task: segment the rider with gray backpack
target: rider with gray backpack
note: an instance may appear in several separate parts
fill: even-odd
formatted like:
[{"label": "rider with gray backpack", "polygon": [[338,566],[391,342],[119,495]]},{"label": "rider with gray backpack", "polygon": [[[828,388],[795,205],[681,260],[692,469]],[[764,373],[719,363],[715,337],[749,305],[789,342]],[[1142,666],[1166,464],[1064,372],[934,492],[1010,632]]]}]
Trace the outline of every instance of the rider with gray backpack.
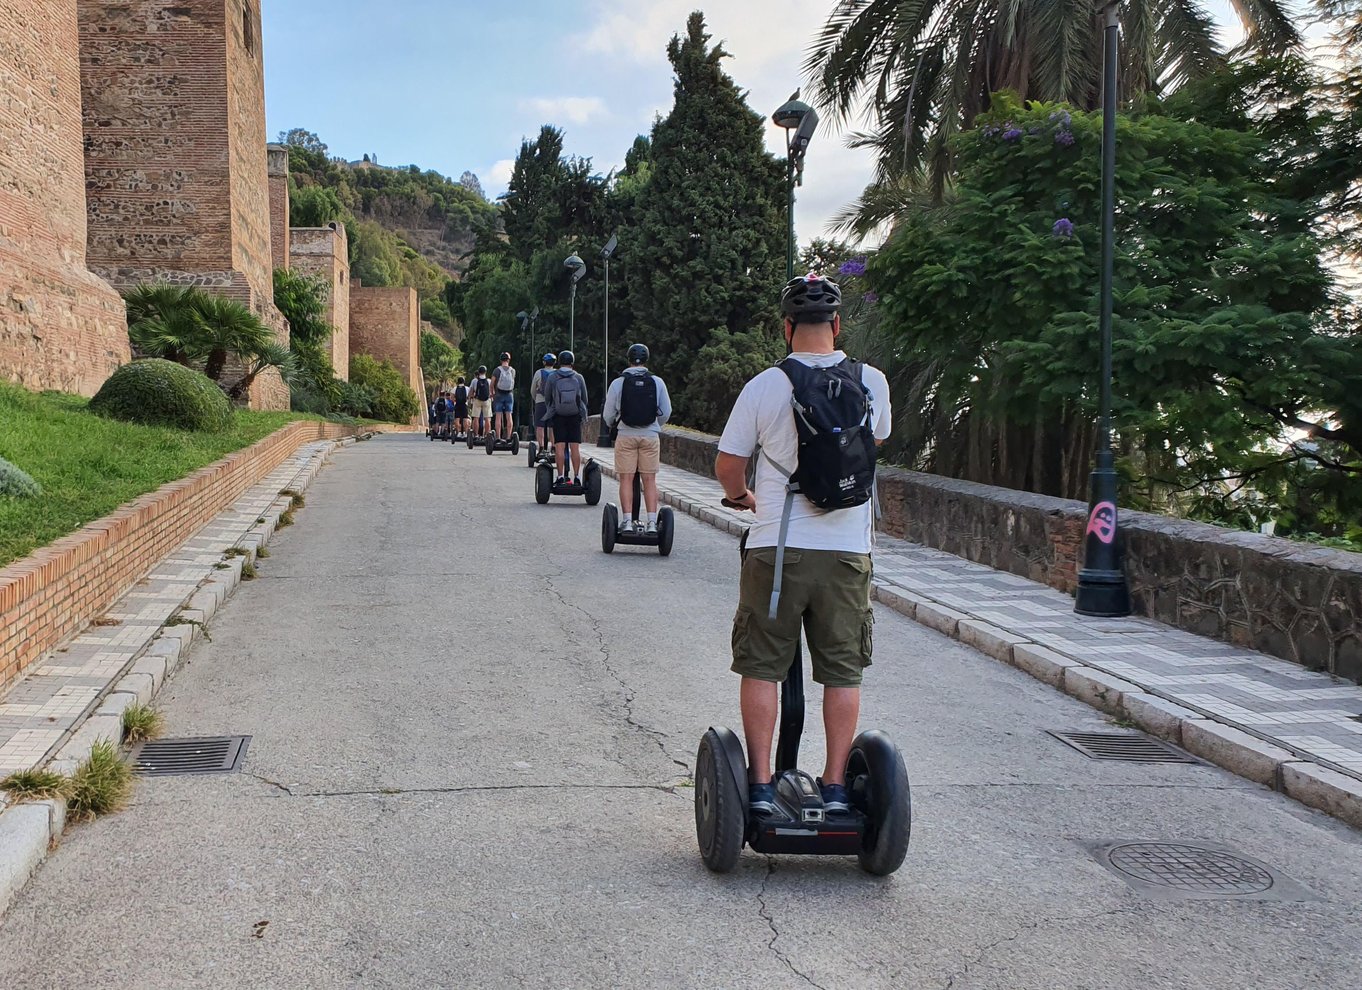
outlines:
[{"label": "rider with gray backpack", "polygon": [[[585,379],[573,368],[575,357],[572,351],[564,350],[558,354],[558,368],[547,376],[544,386],[546,408],[551,420],[556,451],[557,485],[566,485],[570,481],[581,482],[581,452],[582,424],[587,417],[587,392]],[[573,472],[571,478],[566,474],[569,456]]]},{"label": "rider with gray backpack", "polygon": [[[749,381],[737,400],[720,441],[715,471],[730,505],[757,513],[748,535],[733,630],[733,671],[742,676],[741,701],[749,761],[749,806],[759,813],[772,807],[771,745],[778,709],[778,686],[791,667],[802,630],[808,645],[815,680],[823,685],[827,759],[820,783],[826,808],[833,813],[846,810],[845,770],[858,720],[862,671],[871,662],[873,617],[870,592],[876,446],[889,436],[891,417],[889,386],[882,371],[849,358],[835,344],[840,331],[840,288],[814,273],[788,282],[780,298],[790,356]],[[747,486],[748,461],[757,453],[754,491]]]}]

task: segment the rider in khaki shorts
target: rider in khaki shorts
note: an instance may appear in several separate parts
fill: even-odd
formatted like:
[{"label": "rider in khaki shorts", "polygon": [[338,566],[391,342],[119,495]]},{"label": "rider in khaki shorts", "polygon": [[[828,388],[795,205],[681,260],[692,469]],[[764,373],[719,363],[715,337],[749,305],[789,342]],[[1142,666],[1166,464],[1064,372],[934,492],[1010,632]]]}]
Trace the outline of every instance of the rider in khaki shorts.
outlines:
[{"label": "rider in khaki shorts", "polygon": [[[749,531],[732,634],[733,671],[742,676],[740,698],[749,759],[749,807],[768,814],[773,806],[771,747],[778,709],[778,686],[792,665],[802,630],[809,648],[814,680],[824,686],[823,711],[827,749],[825,768],[819,782],[828,811],[846,812],[845,768],[858,721],[862,673],[872,656],[871,566],[872,502],[828,512],[798,494],[791,503],[778,606],[773,606],[777,551],[788,481],[775,465],[797,465],[799,458],[791,378],[777,366],[749,380],[736,402],[719,443],[715,471],[729,501],[756,513],[756,521]],[[839,369],[847,357],[834,343],[840,332],[840,290],[836,284],[813,274],[787,284],[781,302],[791,359],[809,369]],[[869,424],[876,444],[889,437],[891,418],[889,385],[882,371],[860,364],[860,383],[869,395]],[[747,487],[748,460],[760,449],[753,491]]]},{"label": "rider in khaki shorts", "polygon": [[621,532],[633,533],[633,483],[635,473],[641,476],[647,518],[641,524],[645,533],[655,534],[658,509],[657,475],[660,465],[660,434],[671,413],[670,397],[664,381],[646,368],[650,350],[644,345],[636,342],[628,350],[629,367],[608,389],[602,416],[604,428],[618,428],[614,458],[619,481],[622,523]]}]

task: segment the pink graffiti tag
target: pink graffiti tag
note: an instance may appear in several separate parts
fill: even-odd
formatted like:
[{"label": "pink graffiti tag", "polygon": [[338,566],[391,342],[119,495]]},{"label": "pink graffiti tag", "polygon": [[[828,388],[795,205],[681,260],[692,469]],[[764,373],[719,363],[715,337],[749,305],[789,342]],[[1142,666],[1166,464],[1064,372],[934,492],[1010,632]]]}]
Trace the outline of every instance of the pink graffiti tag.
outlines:
[{"label": "pink graffiti tag", "polygon": [[1116,529],[1116,505],[1108,500],[1096,505],[1091,512],[1087,527],[1086,534],[1095,535],[1103,544],[1110,544],[1114,541]]}]

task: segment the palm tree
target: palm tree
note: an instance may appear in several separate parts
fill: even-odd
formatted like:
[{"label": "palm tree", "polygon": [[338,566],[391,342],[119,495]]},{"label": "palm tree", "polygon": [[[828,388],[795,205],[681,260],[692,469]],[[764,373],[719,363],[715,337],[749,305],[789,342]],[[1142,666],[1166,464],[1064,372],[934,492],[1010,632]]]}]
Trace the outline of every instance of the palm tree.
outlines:
[{"label": "palm tree", "polygon": [[[950,170],[950,138],[988,107],[991,94],[1008,88],[1028,100],[1065,102],[1087,110],[1099,106],[1103,39],[1100,0],[837,0],[804,65],[812,79],[815,101],[843,126],[862,110],[873,129],[850,136],[852,145],[878,150],[877,183],[927,191],[939,202]],[[1120,0],[1122,32],[1121,93],[1166,92],[1223,66],[1229,54],[1217,37],[1216,19],[1196,0]],[[1247,53],[1280,53],[1300,45],[1289,0],[1231,0],[1246,37],[1242,50]],[[846,227],[864,230],[856,207],[840,217]]]}]

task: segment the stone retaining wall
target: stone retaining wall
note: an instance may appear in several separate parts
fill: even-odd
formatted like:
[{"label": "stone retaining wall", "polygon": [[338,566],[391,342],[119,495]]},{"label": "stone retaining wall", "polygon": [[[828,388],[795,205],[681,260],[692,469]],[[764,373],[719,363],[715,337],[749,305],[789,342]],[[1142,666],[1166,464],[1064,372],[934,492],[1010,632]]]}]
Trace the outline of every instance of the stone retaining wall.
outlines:
[{"label": "stone retaining wall", "polygon": [[169,553],[271,471],[304,443],[353,435],[354,429],[336,423],[293,422],[253,445],[130,502],[109,515],[0,570],[0,692],[16,680],[29,665],[95,619]]},{"label": "stone retaining wall", "polygon": [[[1166,623],[1362,683],[1362,555],[1152,514],[1125,511],[1121,517],[1124,563],[1136,611]],[[935,548],[1072,593],[1075,589],[1088,507],[1082,503],[893,468],[880,469],[881,528],[894,536]],[[662,454],[664,462],[712,478],[717,437],[670,426],[663,434]],[[586,431],[593,444],[600,425],[595,416]]]}]

